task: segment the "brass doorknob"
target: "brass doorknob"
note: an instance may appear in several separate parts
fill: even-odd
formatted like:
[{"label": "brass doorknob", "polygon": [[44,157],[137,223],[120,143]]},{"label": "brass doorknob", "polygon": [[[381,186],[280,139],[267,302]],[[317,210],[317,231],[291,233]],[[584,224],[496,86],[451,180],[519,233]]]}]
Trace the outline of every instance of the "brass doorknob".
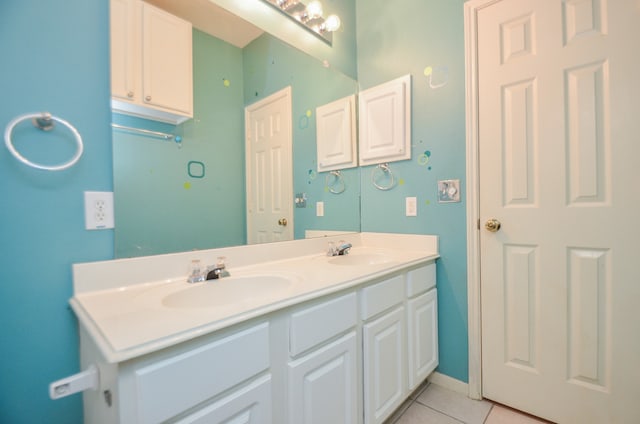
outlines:
[{"label": "brass doorknob", "polygon": [[491,232],[495,232],[499,231],[501,227],[501,223],[496,219],[492,218],[492,219],[487,220],[485,224],[485,229]]},{"label": "brass doorknob", "polygon": [[282,226],[286,226],[287,224],[288,223],[286,218],[282,218],[278,220],[278,225]]}]

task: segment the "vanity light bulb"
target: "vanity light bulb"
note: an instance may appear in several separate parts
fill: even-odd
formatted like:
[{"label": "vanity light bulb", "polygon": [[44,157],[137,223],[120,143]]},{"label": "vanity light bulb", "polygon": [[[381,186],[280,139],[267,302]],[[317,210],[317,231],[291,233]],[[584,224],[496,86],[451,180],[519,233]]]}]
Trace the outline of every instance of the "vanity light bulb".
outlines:
[{"label": "vanity light bulb", "polygon": [[340,18],[336,15],[331,15],[327,17],[327,18],[324,25],[325,30],[329,32],[333,32],[340,28],[341,24]]},{"label": "vanity light bulb", "polygon": [[306,10],[309,19],[314,19],[322,16],[323,10],[323,8],[321,2],[317,0],[314,0],[307,5]]}]

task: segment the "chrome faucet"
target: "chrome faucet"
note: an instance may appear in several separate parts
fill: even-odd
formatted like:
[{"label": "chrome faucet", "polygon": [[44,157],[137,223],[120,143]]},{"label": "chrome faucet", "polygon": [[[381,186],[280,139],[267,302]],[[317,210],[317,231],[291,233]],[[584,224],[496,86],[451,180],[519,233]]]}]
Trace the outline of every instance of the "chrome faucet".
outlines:
[{"label": "chrome faucet", "polygon": [[218,279],[230,276],[230,273],[226,270],[225,257],[218,257],[218,260],[215,266],[211,266],[203,269],[199,260],[192,260],[187,281],[189,283],[196,283],[214,279]]},{"label": "chrome faucet", "polygon": [[344,241],[345,240],[340,240],[342,241],[339,241],[337,247],[333,242],[329,242],[329,249],[327,253],[327,256],[338,256],[347,255],[352,246],[352,244]]},{"label": "chrome faucet", "polygon": [[218,257],[218,261],[214,267],[209,267],[207,271],[206,280],[218,279],[230,276],[230,273],[226,270],[226,266],[224,261],[226,257]]}]

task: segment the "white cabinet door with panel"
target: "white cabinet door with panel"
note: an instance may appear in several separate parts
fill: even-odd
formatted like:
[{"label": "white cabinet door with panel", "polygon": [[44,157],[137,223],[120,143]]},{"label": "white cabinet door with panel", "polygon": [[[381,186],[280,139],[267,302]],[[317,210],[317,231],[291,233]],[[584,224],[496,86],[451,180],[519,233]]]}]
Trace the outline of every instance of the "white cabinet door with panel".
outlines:
[{"label": "white cabinet door with panel", "polygon": [[189,116],[193,115],[192,52],[192,28],[190,23],[148,4],[143,3],[143,78],[144,102],[155,107],[173,111]]},{"label": "white cabinet door with panel", "polygon": [[425,293],[408,301],[408,318],[407,322],[408,350],[408,378],[409,390],[414,390],[438,365],[437,315],[437,293],[435,288]]},{"label": "white cabinet door with panel", "polygon": [[364,360],[363,364],[364,378],[364,415],[366,424],[381,423],[396,409],[401,405],[405,398],[406,388],[406,357],[405,334],[405,307],[399,307],[375,320],[363,326],[363,348]]},{"label": "white cabinet door with panel", "polygon": [[400,78],[360,92],[359,97],[359,165],[368,165],[410,159],[411,155],[411,76],[407,75]]},{"label": "white cabinet door with panel", "polygon": [[356,142],[356,113],[355,94],[316,108],[317,171],[320,172],[357,167]]},{"label": "white cabinet door with panel", "polygon": [[141,86],[141,62],[140,58],[141,42],[141,32],[138,27],[141,19],[142,5],[141,1],[123,0],[111,0],[110,4],[111,76],[111,90],[113,98],[120,99],[131,102],[140,101],[142,93]]},{"label": "white cabinet door with panel", "polygon": [[339,339],[294,361],[289,364],[289,424],[357,424],[360,409],[358,405],[358,364],[357,333],[353,331]]}]

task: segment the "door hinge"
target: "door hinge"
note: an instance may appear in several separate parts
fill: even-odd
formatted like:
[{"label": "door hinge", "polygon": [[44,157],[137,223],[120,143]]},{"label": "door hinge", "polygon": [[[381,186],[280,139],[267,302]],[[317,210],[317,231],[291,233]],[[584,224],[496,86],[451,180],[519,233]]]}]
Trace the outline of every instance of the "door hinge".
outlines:
[{"label": "door hinge", "polygon": [[478,217],[477,222],[477,230],[480,230],[480,220]]}]

